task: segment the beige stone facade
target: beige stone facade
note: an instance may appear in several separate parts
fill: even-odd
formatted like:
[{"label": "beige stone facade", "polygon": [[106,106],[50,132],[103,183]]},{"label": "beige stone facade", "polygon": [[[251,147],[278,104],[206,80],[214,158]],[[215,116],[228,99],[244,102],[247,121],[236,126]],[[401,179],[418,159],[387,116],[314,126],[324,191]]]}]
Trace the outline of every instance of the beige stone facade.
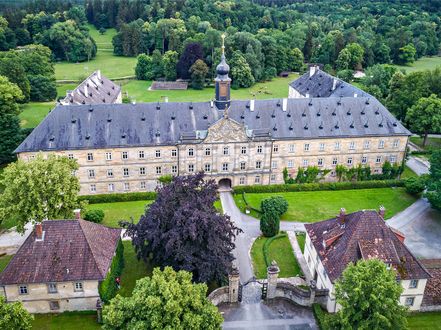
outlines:
[{"label": "beige stone facade", "polygon": [[8,301],[18,301],[22,302],[24,307],[31,313],[55,313],[67,311],[90,310],[96,309],[96,304],[99,297],[98,288],[98,281],[78,281],[76,282],[62,282],[8,285],[2,288]]},{"label": "beige stone facade", "polygon": [[[61,151],[43,152],[44,156],[51,153],[77,159],[80,168],[76,174],[80,181],[82,195],[101,193],[145,191],[153,191],[157,185],[159,176],[170,174],[175,175],[190,174],[201,170],[218,181],[225,178],[231,180],[231,186],[263,184],[283,184],[283,169],[287,168],[290,175],[295,178],[299,167],[315,166],[332,171],[324,180],[335,181],[335,166],[340,163],[346,166],[369,165],[373,173],[381,173],[381,168],[385,160],[399,164],[403,161],[407,144],[408,136],[401,136],[334,138],[320,138],[305,140],[295,139],[291,140],[251,139],[240,125],[230,119],[224,119],[211,127],[202,143],[181,144],[172,146],[155,146]],[[26,160],[34,158],[36,153],[20,153],[19,158]]]}]

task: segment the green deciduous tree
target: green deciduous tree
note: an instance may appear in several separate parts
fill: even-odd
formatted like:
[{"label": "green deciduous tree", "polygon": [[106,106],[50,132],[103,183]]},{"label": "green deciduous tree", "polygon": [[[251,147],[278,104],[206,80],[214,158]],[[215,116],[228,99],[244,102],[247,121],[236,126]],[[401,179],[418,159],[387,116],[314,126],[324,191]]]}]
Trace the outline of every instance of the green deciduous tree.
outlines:
[{"label": "green deciduous tree", "polygon": [[354,264],[349,264],[338,281],[335,286],[335,294],[337,302],[343,307],[337,314],[337,318],[341,328],[346,329],[405,329],[407,324],[406,317],[406,307],[399,305],[399,299],[403,289],[400,284],[396,282],[396,274],[393,270],[388,270],[384,262],[377,259],[361,260]]},{"label": "green deciduous tree", "polygon": [[205,83],[205,79],[207,75],[209,70],[207,65],[203,61],[199,59],[192,65],[190,69],[192,85],[192,88],[200,90],[204,88]]},{"label": "green deciduous tree", "polygon": [[300,71],[302,68],[304,64],[304,58],[303,54],[299,48],[295,48],[289,51],[288,57],[290,69],[294,71]]},{"label": "green deciduous tree", "polygon": [[39,154],[35,159],[27,162],[20,160],[7,166],[4,171],[1,183],[5,188],[3,194],[0,195],[0,222],[9,217],[14,217],[18,219],[17,228],[18,232],[23,232],[25,224],[29,222],[40,222],[46,219],[57,219],[64,217],[70,216],[73,209],[78,206],[78,202],[77,198],[80,187],[78,178],[71,173],[79,168],[76,161],[63,157],[49,156],[46,160]]},{"label": "green deciduous tree", "polygon": [[433,208],[441,210],[441,150],[440,149],[433,151],[433,152],[430,158],[430,175],[428,180],[427,197]]},{"label": "green deciduous tree", "polygon": [[430,132],[437,133],[441,132],[441,99],[434,94],[429,97],[422,98],[413,106],[409,110],[406,117],[406,120],[409,124],[412,131],[420,133],[424,135],[423,143],[423,147],[426,146],[427,140],[428,135]]},{"label": "green deciduous tree", "polygon": [[185,271],[176,272],[170,267],[166,267],[162,272],[159,268],[154,268],[152,277],[146,277],[137,281],[131,297],[122,297],[118,294],[103,310],[104,329],[192,329],[199,330],[206,329],[211,330],[220,329],[223,320],[217,308],[206,298],[207,288],[206,284],[192,284],[192,274]]},{"label": "green deciduous tree", "polygon": [[232,83],[235,88],[242,87],[249,87],[253,85],[255,81],[251,71],[251,69],[240,51],[235,51],[230,61]]},{"label": "green deciduous tree", "polygon": [[405,46],[400,48],[399,51],[399,58],[400,64],[402,64],[407,65],[412,63],[415,61],[416,51],[415,47],[413,44],[409,44]]},{"label": "green deciduous tree", "polygon": [[135,74],[137,79],[140,80],[150,80],[154,79],[153,68],[152,58],[149,56],[145,54],[140,54],[137,59],[137,63],[135,69]]},{"label": "green deciduous tree", "polygon": [[163,63],[164,77],[165,75],[166,80],[171,81],[172,81],[176,80],[177,76],[177,72],[176,68],[178,60],[178,53],[175,51],[170,50],[166,52],[165,52],[162,59]]},{"label": "green deciduous tree", "polygon": [[27,330],[32,328],[32,322],[34,318],[30,313],[26,311],[21,302],[12,302],[6,303],[6,297],[0,296],[0,329],[7,330]]}]

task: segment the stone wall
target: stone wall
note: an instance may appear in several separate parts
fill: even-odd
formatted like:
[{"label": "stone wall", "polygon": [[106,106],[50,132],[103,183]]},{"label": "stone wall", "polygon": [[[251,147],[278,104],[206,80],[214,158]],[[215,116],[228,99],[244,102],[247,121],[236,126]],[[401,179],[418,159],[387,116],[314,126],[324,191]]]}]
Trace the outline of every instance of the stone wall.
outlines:
[{"label": "stone wall", "polygon": [[289,300],[299,305],[304,306],[310,307],[313,303],[317,303],[325,307],[328,297],[328,290],[324,289],[317,289],[314,293],[309,289],[305,289],[288,282],[283,279],[279,279],[277,283],[276,292],[275,298],[284,298]]},{"label": "stone wall", "polygon": [[222,303],[229,303],[229,286],[223,286],[225,287],[221,287],[211,292],[208,298],[215,306],[217,306]]}]

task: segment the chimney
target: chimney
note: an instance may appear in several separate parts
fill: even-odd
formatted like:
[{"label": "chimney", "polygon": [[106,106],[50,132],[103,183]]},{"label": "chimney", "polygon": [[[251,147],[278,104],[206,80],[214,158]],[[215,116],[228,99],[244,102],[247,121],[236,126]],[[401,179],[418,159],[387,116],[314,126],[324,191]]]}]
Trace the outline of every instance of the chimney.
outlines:
[{"label": "chimney", "polygon": [[311,65],[313,66],[310,66],[309,76],[311,77],[315,74],[317,67],[316,65]]},{"label": "chimney", "polygon": [[282,110],[285,111],[287,110],[287,104],[288,100],[287,98],[283,98],[282,106]]},{"label": "chimney", "polygon": [[96,73],[97,78],[100,80],[101,80],[101,71],[99,70],[97,70]]},{"label": "chimney", "polygon": [[43,240],[43,233],[42,224],[43,223],[39,222],[35,224],[35,230],[36,240]]},{"label": "chimney", "polygon": [[346,212],[345,208],[341,208],[340,211],[339,216],[338,214],[338,219],[340,224],[343,225],[345,224],[345,218]]},{"label": "chimney", "polygon": [[87,83],[85,83],[84,86],[84,93],[87,98],[88,96],[88,90]]},{"label": "chimney", "polygon": [[333,91],[336,89],[337,85],[337,80],[335,77],[333,80],[332,92]]},{"label": "chimney", "polygon": [[305,95],[306,98],[309,98],[310,96],[309,92],[308,94],[307,92]]},{"label": "chimney", "polygon": [[73,211],[75,215],[75,219],[77,220],[80,220],[81,218],[81,209],[76,209]]},{"label": "chimney", "polygon": [[358,94],[356,93],[354,93],[354,98],[357,98]]},{"label": "chimney", "polygon": [[384,206],[381,205],[379,209],[378,213],[384,220],[385,212],[386,210]]},{"label": "chimney", "polygon": [[254,111],[255,100],[250,100],[250,111]]}]

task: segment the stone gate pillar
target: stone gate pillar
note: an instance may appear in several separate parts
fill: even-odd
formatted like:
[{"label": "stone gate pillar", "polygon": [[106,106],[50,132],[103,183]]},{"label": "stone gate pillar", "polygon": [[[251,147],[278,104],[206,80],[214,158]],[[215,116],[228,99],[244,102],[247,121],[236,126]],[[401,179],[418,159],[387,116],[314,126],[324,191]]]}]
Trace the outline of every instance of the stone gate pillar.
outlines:
[{"label": "stone gate pillar", "polygon": [[229,279],[229,302],[232,303],[237,303],[238,301],[239,291],[239,287],[240,281],[239,272],[236,266],[233,266],[232,270],[228,277]]},{"label": "stone gate pillar", "polygon": [[271,299],[275,298],[276,294],[277,281],[280,270],[276,262],[276,261],[273,260],[271,264],[267,269],[267,280],[268,284],[267,295],[267,299]]},{"label": "stone gate pillar", "polygon": [[310,283],[310,301],[309,303],[311,307],[314,302],[315,300],[316,288],[316,282],[313,280],[311,280]]}]

